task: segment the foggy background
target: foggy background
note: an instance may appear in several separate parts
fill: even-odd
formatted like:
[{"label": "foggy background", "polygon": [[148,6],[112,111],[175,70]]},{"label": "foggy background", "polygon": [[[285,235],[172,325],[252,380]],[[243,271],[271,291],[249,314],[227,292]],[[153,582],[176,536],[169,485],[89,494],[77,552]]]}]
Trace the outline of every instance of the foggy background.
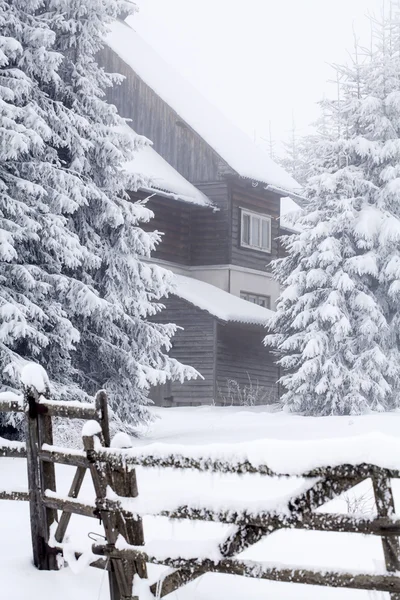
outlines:
[{"label": "foggy background", "polygon": [[239,0],[136,0],[140,11],[128,21],[158,52],[234,122],[256,140],[259,145],[266,145],[262,138],[269,138],[269,122],[279,151],[282,141],[289,136],[293,113],[298,135],[307,134],[309,125],[318,115],[317,103],[324,95],[331,96],[335,89],[326,81],[334,76],[329,63],[345,62],[353,44],[353,26],[362,43],[370,44],[370,25],[365,15],[369,13],[380,15],[383,0],[247,0],[243,2]]}]

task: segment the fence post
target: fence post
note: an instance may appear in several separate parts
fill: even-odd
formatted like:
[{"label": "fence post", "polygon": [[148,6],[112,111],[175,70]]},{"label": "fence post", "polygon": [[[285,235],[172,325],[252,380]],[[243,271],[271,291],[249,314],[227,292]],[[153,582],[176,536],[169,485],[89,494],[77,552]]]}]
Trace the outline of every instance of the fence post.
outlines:
[{"label": "fence post", "polygon": [[[135,469],[126,465],[124,469],[112,467],[112,486],[115,493],[122,498],[136,498],[138,495],[138,487]],[[117,516],[117,528],[124,537],[128,544],[137,546],[144,545],[144,534],[142,520],[139,516],[135,517],[132,515],[119,513]],[[138,560],[136,561],[124,561],[124,566],[131,586],[132,588],[134,576],[137,573],[141,579],[147,579],[147,569],[145,561]],[[123,436],[122,443],[117,444],[119,449],[132,447],[128,436]],[[135,596],[132,600],[138,600]]]},{"label": "fence post", "polygon": [[57,511],[44,507],[42,500],[42,496],[47,488],[55,491],[55,473],[54,464],[43,464],[39,458],[39,451],[42,443],[52,443],[52,430],[51,417],[39,412],[39,392],[32,385],[23,387],[24,395],[26,431],[27,470],[28,478],[30,513],[31,531],[34,565],[41,570],[58,570],[57,554],[48,546],[50,527],[57,517]]},{"label": "fence post", "polygon": [[[97,501],[101,504],[106,499],[107,491],[107,486],[111,484],[110,472],[108,466],[99,464],[93,457],[94,449],[94,436],[92,435],[83,435],[83,443],[90,465],[89,469],[91,473]],[[125,600],[131,597],[131,588],[129,584],[129,579],[125,571],[121,560],[116,559],[112,559],[110,563],[109,576],[110,592],[111,600]],[[104,510],[100,509],[100,517],[103,523],[107,543],[114,545],[117,540],[118,535],[114,515],[108,510]]]},{"label": "fence post", "polygon": [[110,447],[110,432],[109,427],[108,406],[108,402],[106,393],[103,389],[97,392],[95,399],[95,404],[96,410],[98,414],[99,421],[102,431],[103,440],[105,447]]},{"label": "fence post", "polygon": [[[44,529],[45,539],[46,561],[46,570],[58,570],[59,566],[57,558],[57,553],[48,545],[51,526],[58,521],[57,510],[43,506],[42,497],[40,498],[41,506],[44,516]],[[41,485],[41,496],[45,494],[46,490],[56,491],[56,486],[55,463],[45,462],[39,460],[39,465]],[[39,449],[45,444],[53,445],[52,417],[44,413],[38,412],[38,445]]]},{"label": "fence post", "polygon": [[44,569],[44,547],[43,528],[41,516],[40,496],[40,480],[38,450],[38,434],[36,404],[38,397],[38,393],[32,388],[24,388],[24,401],[26,413],[25,423],[26,437],[27,467],[31,531],[33,555],[34,565],[39,569]]},{"label": "fence post", "polygon": [[[392,517],[395,513],[395,509],[393,493],[390,479],[382,475],[375,475],[372,479],[374,494],[378,516],[381,517]],[[400,570],[400,546],[398,537],[386,537],[382,536],[381,538],[386,567],[386,570],[391,573],[396,572]],[[390,596],[391,600],[400,600],[400,593],[392,593]]]}]

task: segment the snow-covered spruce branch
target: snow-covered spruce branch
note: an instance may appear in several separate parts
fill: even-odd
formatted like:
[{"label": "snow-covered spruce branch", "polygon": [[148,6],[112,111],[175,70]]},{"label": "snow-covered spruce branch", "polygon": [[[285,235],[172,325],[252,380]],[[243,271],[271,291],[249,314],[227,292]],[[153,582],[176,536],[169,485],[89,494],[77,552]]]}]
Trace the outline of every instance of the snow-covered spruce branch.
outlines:
[{"label": "snow-covered spruce branch", "polygon": [[[2,208],[0,219],[0,367],[4,389],[18,389],[21,366],[30,359],[47,365],[54,399],[85,400],[106,384],[114,413],[131,428],[150,419],[148,393],[150,386],[197,376],[195,370],[170,359],[168,352],[175,326],[152,323],[151,317],[162,308],[157,302],[171,291],[171,276],[167,271],[144,263],[160,241],[160,234],[143,231],[142,224],[150,220],[152,213],[142,205],[131,202],[128,193],[141,183],[140,177],[128,173],[125,166],[144,143],[135,135],[105,98],[106,89],[120,81],[122,77],[105,73],[96,61],[109,23],[126,13],[127,2],[111,0],[89,0],[82,5],[81,0],[72,0],[66,4],[58,0],[46,1],[43,12],[37,0],[0,3],[2,84],[4,105],[1,120],[3,142],[0,157],[0,200]],[[1,424],[22,427],[17,414],[8,413],[1,416]]]}]

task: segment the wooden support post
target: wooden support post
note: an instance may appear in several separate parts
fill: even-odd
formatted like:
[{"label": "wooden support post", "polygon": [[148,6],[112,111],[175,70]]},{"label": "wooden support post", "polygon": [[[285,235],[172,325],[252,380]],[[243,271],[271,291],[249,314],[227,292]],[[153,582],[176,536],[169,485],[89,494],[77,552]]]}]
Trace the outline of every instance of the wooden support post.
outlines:
[{"label": "wooden support post", "polygon": [[[75,474],[71,487],[68,494],[69,498],[77,498],[83,482],[86,471],[85,467],[78,467]],[[55,539],[59,544],[63,541],[72,513],[65,511],[61,515],[57,529],[55,533]]]},{"label": "wooden support post", "polygon": [[[374,476],[372,479],[377,512],[379,517],[392,517],[395,513],[394,498],[390,479],[380,476]],[[382,536],[382,544],[386,567],[389,573],[400,571],[400,551],[399,538]],[[400,593],[391,593],[391,600],[400,600]]]},{"label": "wooden support post", "polygon": [[102,431],[103,441],[105,447],[110,447],[110,433],[109,426],[108,407],[107,396],[104,390],[100,390],[96,395],[95,402],[96,411]]},{"label": "wooden support post", "polygon": [[[90,463],[89,469],[91,474],[96,495],[96,499],[100,501],[106,499],[107,485],[113,485],[106,465],[102,466],[93,459],[94,447],[94,436],[84,436],[83,439],[84,448]],[[125,572],[122,560],[118,559],[112,559],[110,564],[109,577],[110,590],[111,600],[124,600],[132,597],[132,588],[128,577]],[[105,510],[100,510],[100,514],[104,527],[107,543],[114,546],[118,537],[118,531],[116,527],[115,517],[112,512]]]},{"label": "wooden support post", "polygon": [[[57,557],[57,553],[48,545],[51,526],[58,521],[57,510],[44,506],[41,500],[47,489],[56,492],[56,484],[55,467],[54,463],[44,462],[39,459],[41,490],[41,494],[40,498],[41,508],[44,514],[44,529],[46,549],[46,570],[58,570],[59,568]],[[43,444],[53,445],[52,417],[46,414],[42,414],[38,412],[38,445],[40,449]]]},{"label": "wooden support post", "polygon": [[[112,479],[112,486],[115,493],[122,498],[125,497],[134,498],[138,496],[138,490],[136,472],[134,468],[127,466],[125,469],[119,468],[112,469],[111,475]],[[128,544],[137,546],[144,545],[144,534],[142,520],[140,517],[134,517],[133,515],[118,513],[116,525],[119,531],[125,538]],[[132,588],[134,576],[137,573],[141,579],[147,579],[147,569],[145,561],[141,560],[133,561],[124,561],[124,566]],[[132,600],[138,600],[135,596]],[[127,445],[126,448],[131,447]]]},{"label": "wooden support post", "polygon": [[57,520],[57,511],[52,508],[45,508],[42,499],[46,489],[56,491],[55,469],[53,463],[42,463],[39,457],[40,448],[43,443],[52,444],[53,442],[51,417],[42,411],[39,403],[40,395],[32,385],[24,389],[24,402],[26,413],[26,448],[28,477],[31,529],[34,565],[40,570],[58,570],[57,552],[48,546],[51,525]]},{"label": "wooden support post", "polygon": [[[107,397],[105,392],[102,390],[96,394],[95,403],[95,412],[100,424],[102,431],[102,436],[105,447],[109,447],[110,443],[110,437],[108,413]],[[85,467],[78,467],[69,491],[68,496],[75,499],[77,498],[82,486],[86,471]],[[71,512],[64,511],[61,516],[55,535],[55,538],[58,543],[62,543],[72,515]]]},{"label": "wooden support post", "polygon": [[55,490],[55,476],[54,465],[43,465],[39,458],[39,451],[42,443],[52,443],[51,417],[39,413],[39,393],[31,386],[23,390],[26,410],[26,446],[30,512],[33,558],[35,566],[41,570],[58,570],[57,553],[48,545],[50,528],[57,516],[57,512],[53,509],[45,507],[42,501],[42,497],[46,489]]},{"label": "wooden support post", "polygon": [[[318,481],[306,491],[302,493],[288,502],[288,506],[291,516],[308,514],[359,483],[361,479],[350,479],[346,478],[336,479],[325,478]],[[228,537],[220,546],[222,556],[228,558],[240,553],[250,546],[256,543],[266,536],[281,528],[283,524],[276,522],[267,529],[264,527],[257,527],[253,525],[247,525],[240,527]]]},{"label": "wooden support post", "polygon": [[39,569],[45,569],[44,548],[44,544],[42,514],[40,500],[40,476],[38,452],[38,433],[36,403],[38,399],[38,395],[36,391],[31,388],[24,390],[24,400],[26,408],[26,424],[25,431],[26,439],[27,469],[29,497],[31,532],[34,565]]}]

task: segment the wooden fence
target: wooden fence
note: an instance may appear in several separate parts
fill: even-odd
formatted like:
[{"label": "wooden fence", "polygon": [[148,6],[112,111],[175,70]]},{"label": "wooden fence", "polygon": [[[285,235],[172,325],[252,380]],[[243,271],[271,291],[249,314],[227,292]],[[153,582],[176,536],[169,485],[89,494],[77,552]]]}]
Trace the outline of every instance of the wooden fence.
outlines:
[{"label": "wooden fence", "polygon": [[[0,491],[0,499],[29,501],[34,565],[39,569],[58,570],[62,557],[62,545],[72,513],[100,519],[104,527],[105,544],[93,543],[92,552],[99,557],[91,566],[108,570],[111,600],[133,600],[132,584],[136,573],[142,580],[147,578],[147,563],[164,565],[174,570],[150,587],[153,594],[163,597],[207,573],[221,573],[260,579],[342,588],[389,592],[392,600],[400,600],[400,551],[399,547],[400,521],[395,515],[391,479],[400,477],[400,471],[385,469],[368,464],[319,468],[298,476],[310,480],[308,488],[289,500],[284,511],[247,512],[183,506],[156,512],[155,516],[215,522],[235,525],[235,531],[219,545],[220,559],[199,557],[161,556],[147,552],[141,516],[124,506],[124,498],[136,498],[138,493],[135,467],[189,469],[206,472],[242,474],[251,473],[271,477],[288,477],[286,473],[275,473],[266,465],[255,465],[248,461],[232,462],[210,458],[199,459],[178,455],[152,456],[111,448],[106,395],[103,391],[97,394],[94,405],[50,401],[31,386],[24,390],[24,402],[0,401],[0,410],[25,412],[27,443],[5,442],[0,447],[0,457],[27,458],[29,493]],[[375,574],[312,570],[237,559],[237,555],[265,537],[285,528],[366,534],[381,537],[387,573]],[[378,516],[365,519],[346,515],[314,512],[326,503],[368,478],[372,481]],[[91,421],[83,430],[83,451],[54,447],[52,436],[52,420],[53,416]],[[75,466],[76,472],[67,497],[58,497],[56,491],[55,463]],[[97,500],[91,505],[80,502],[78,496],[86,471],[90,472]],[[109,486],[115,493],[115,499],[110,500],[106,491]]]}]

